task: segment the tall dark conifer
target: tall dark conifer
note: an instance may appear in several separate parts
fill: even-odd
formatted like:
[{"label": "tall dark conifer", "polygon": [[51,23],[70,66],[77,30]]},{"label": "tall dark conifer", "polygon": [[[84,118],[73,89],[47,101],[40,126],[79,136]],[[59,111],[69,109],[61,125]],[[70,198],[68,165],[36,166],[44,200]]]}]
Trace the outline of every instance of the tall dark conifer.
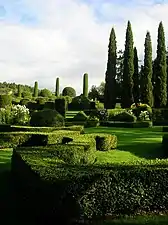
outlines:
[{"label": "tall dark conifer", "polygon": [[142,91],[141,95],[142,97],[141,101],[146,104],[147,104],[152,107],[153,105],[153,94],[152,77],[152,48],[151,37],[149,32],[147,32],[145,40],[145,49],[144,64],[143,75],[141,80],[142,82],[142,87],[141,91]]},{"label": "tall dark conifer", "polygon": [[34,89],[33,97],[38,97],[38,82],[36,81],[35,80]]},{"label": "tall dark conifer", "polygon": [[140,96],[140,84],[139,73],[138,60],[138,56],[136,47],[134,47],[134,68],[133,81],[134,85],[133,86],[133,92],[134,102],[137,103],[139,102]]},{"label": "tall dark conifer", "polygon": [[115,108],[116,100],[116,66],[117,54],[116,37],[114,28],[112,28],[110,35],[108,49],[108,58],[106,74],[105,81],[105,85],[104,102],[104,106],[106,109],[110,109]]},{"label": "tall dark conifer", "polygon": [[158,32],[157,49],[157,54],[155,68],[155,84],[154,89],[155,87],[154,94],[154,106],[157,108],[161,108],[166,106],[167,102],[167,71],[166,54],[165,39],[164,30],[162,22],[161,21],[158,28]]},{"label": "tall dark conifer", "polygon": [[133,102],[133,83],[134,65],[134,54],[133,41],[133,37],[131,25],[130,21],[128,21],[126,33],[125,49],[124,54],[124,63],[123,78],[122,93],[121,104],[123,108],[129,108]]},{"label": "tall dark conifer", "polygon": [[55,95],[57,98],[59,95],[59,78],[56,78],[56,82]]}]

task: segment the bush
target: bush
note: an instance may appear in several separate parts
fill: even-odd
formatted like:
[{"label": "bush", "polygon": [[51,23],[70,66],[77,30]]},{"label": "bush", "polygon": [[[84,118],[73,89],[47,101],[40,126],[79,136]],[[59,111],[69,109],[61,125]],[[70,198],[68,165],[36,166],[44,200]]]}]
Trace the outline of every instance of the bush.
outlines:
[{"label": "bush", "polygon": [[70,87],[65,87],[63,90],[62,95],[65,96],[76,97],[76,92],[74,88]]},{"label": "bush", "polygon": [[[162,145],[163,151],[165,156],[168,157],[168,134],[164,134],[162,140]],[[167,131],[166,130],[166,132],[167,132]]]},{"label": "bush", "polygon": [[99,119],[97,117],[93,116],[89,116],[86,121],[85,127],[97,127],[99,124]]},{"label": "bush", "polygon": [[1,132],[0,135],[0,146],[14,148],[12,147],[23,146],[43,146],[57,144],[61,143],[63,138],[66,134],[67,137],[74,137],[80,135],[80,132],[78,131],[59,130],[51,133],[47,133],[41,132],[42,133],[30,132]]},{"label": "bush", "polygon": [[138,120],[142,120],[142,116],[139,115],[142,115],[142,112],[147,112],[145,113],[149,115],[149,120],[151,120],[152,114],[152,109],[149,105],[140,103],[136,105],[135,103],[131,105],[131,109],[133,113],[137,118]]},{"label": "bush", "polygon": [[23,105],[27,106],[27,104],[31,101],[27,98],[22,99],[20,101],[20,105],[22,105],[23,107]]},{"label": "bush", "polygon": [[42,89],[39,94],[39,96],[45,97],[49,98],[52,97],[52,92],[49,90],[45,88],[46,89]]},{"label": "bush", "polygon": [[57,98],[55,101],[55,108],[65,119],[67,108],[67,103],[65,99],[66,98]]},{"label": "bush", "polygon": [[[146,167],[142,166],[106,166],[90,166],[68,165],[45,151],[26,151],[17,149],[13,154],[12,159],[12,171],[18,178],[18,182],[23,182],[27,189],[27,196],[29,196],[29,201],[23,201],[22,208],[31,215],[30,211],[32,208],[32,213],[37,210],[35,214],[39,215],[44,219],[43,217],[51,218],[52,214],[50,213],[54,211],[53,219],[56,218],[52,223],[56,223],[60,217],[63,224],[67,224],[62,220],[66,217],[69,222],[72,218],[77,219],[81,218],[86,220],[90,219],[93,223],[108,216],[113,217],[120,215],[129,215],[153,213],[167,211],[168,209],[168,197],[167,193],[168,185],[168,170],[162,166],[150,166]],[[34,164],[35,161],[39,163]]]},{"label": "bush", "polygon": [[46,126],[50,127],[51,126],[59,127],[64,126],[64,118],[55,110],[48,109],[44,109],[44,110],[36,112],[33,112],[33,113],[30,120],[30,125],[33,126],[44,126],[42,127]]},{"label": "bush", "polygon": [[26,107],[26,106],[17,105],[13,105],[11,108],[11,120],[10,124],[21,125],[25,125],[29,123],[30,117],[29,109],[27,108]]},{"label": "bush", "polygon": [[12,120],[11,113],[11,106],[8,106],[4,108],[0,108],[0,124],[11,124],[11,118]]},{"label": "bush", "polygon": [[83,110],[90,109],[90,100],[86,97],[82,96],[78,96],[74,98],[73,97],[71,104],[69,104],[69,110]]},{"label": "bush", "polygon": [[112,127],[116,127],[131,128],[146,128],[154,126],[152,125],[154,124],[150,121],[134,122],[117,122],[105,121],[101,121],[100,125],[103,126]]},{"label": "bush", "polygon": [[28,91],[23,91],[22,93],[22,97],[28,99],[29,99],[29,102],[32,97],[32,93]]},{"label": "bush", "polygon": [[109,151],[109,150],[117,148],[117,137],[114,135],[109,135],[97,134],[96,139],[95,137],[96,143],[96,149],[100,151]]},{"label": "bush", "polygon": [[123,112],[113,116],[114,115],[109,115],[109,121],[114,121],[129,122],[136,122],[137,119],[136,116],[132,115],[129,113],[125,111],[126,112]]},{"label": "bush", "polygon": [[12,96],[11,95],[7,95],[4,94],[0,95],[0,108],[5,108],[6,106],[10,106],[12,103]]},{"label": "bush", "polygon": [[80,112],[76,114],[73,118],[73,121],[79,121],[79,122],[81,121],[84,122],[82,121],[86,122],[88,118],[86,114],[82,111],[80,111]]},{"label": "bush", "polygon": [[44,107],[46,109],[53,109],[54,111],[55,107],[55,102],[51,101],[47,101],[49,102],[45,102]]},{"label": "bush", "polygon": [[44,105],[46,101],[47,103],[48,99],[47,97],[38,97],[37,99],[36,97],[36,101],[39,105],[40,104]]}]

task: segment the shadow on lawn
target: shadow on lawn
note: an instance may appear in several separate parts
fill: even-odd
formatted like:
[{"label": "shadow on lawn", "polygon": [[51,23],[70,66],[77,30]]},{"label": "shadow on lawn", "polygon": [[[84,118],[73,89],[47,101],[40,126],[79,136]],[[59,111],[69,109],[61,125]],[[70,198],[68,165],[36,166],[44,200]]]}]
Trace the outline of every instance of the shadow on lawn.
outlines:
[{"label": "shadow on lawn", "polygon": [[161,143],[154,143],[146,142],[144,143],[133,141],[131,143],[124,145],[124,144],[119,146],[118,150],[124,151],[128,151],[133,154],[139,157],[151,160],[154,159],[158,158],[159,159],[164,159],[166,158],[163,151]]}]

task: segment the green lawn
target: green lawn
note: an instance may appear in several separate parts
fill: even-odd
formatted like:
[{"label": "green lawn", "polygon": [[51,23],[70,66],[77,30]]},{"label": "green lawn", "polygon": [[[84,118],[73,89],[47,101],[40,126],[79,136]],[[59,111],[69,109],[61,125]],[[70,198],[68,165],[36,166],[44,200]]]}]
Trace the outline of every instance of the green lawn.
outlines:
[{"label": "green lawn", "polygon": [[98,127],[96,128],[89,128],[85,129],[87,133],[99,133],[103,132],[116,135],[118,139],[118,146],[116,150],[112,150],[107,152],[97,152],[97,159],[98,159],[97,163],[100,164],[108,163],[123,164],[123,163],[128,164],[135,164],[139,163],[148,164],[154,164],[159,163],[168,164],[168,160],[164,159],[162,150],[161,146],[162,138],[162,128],[160,127],[146,128],[116,128],[102,127]]},{"label": "green lawn", "polygon": [[131,218],[131,217],[119,219],[116,219],[112,221],[107,221],[101,224],[104,225],[135,225],[133,224],[138,225],[167,225],[168,223],[168,216],[166,215],[158,215],[154,216],[153,215],[149,216],[138,216]]}]

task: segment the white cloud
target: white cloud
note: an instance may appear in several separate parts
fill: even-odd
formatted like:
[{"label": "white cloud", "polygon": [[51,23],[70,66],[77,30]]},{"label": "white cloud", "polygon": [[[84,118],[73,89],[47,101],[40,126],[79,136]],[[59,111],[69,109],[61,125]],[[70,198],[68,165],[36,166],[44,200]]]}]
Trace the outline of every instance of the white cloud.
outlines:
[{"label": "white cloud", "polygon": [[60,83],[61,87],[68,86],[73,86],[80,94],[82,90],[82,76],[86,71],[89,75],[89,80],[90,86],[94,84],[99,85],[104,78],[106,68],[107,54],[107,49],[110,31],[112,26],[114,25],[116,32],[118,48],[124,48],[125,34],[127,20],[131,20],[134,37],[134,42],[138,49],[139,54],[142,59],[144,48],[144,40],[147,29],[151,32],[153,47],[153,56],[155,53],[158,23],[162,20],[165,28],[165,33],[168,32],[168,23],[166,19],[166,15],[168,11],[168,4],[152,4],[152,0],[149,4],[142,4],[142,1],[135,1],[131,7],[109,3],[103,1],[99,9],[101,16],[105,20],[99,21],[94,10],[94,5],[88,5],[76,0],[66,0],[62,1],[56,0],[22,0],[24,7],[28,9],[30,14],[36,15],[39,22],[33,26],[16,23],[10,23],[6,21],[0,23],[0,61],[1,81],[5,81],[21,83],[33,84],[35,80],[39,80],[39,86],[42,88],[46,87],[54,90],[56,77],[60,77]]}]

